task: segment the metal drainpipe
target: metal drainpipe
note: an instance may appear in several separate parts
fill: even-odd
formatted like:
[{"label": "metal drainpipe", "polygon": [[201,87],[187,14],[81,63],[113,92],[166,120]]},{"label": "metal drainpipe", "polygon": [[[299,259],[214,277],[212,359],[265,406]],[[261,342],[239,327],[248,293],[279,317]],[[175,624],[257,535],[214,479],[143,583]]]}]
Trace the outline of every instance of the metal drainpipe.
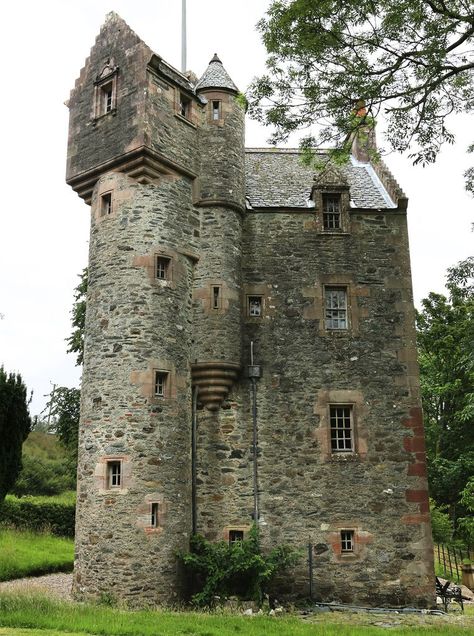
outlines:
[{"label": "metal drainpipe", "polygon": [[253,486],[254,506],[253,515],[255,524],[258,524],[259,516],[258,480],[258,460],[257,456],[258,450],[258,432],[257,421],[256,380],[261,377],[261,367],[258,365],[254,365],[254,356],[253,352],[254,344],[251,340],[250,347],[250,365],[248,368],[248,375],[251,381],[252,387],[252,408],[253,430]]},{"label": "metal drainpipe", "polygon": [[197,400],[199,391],[198,386],[195,386],[193,391],[192,408],[192,535],[195,535],[197,531],[197,458]]}]

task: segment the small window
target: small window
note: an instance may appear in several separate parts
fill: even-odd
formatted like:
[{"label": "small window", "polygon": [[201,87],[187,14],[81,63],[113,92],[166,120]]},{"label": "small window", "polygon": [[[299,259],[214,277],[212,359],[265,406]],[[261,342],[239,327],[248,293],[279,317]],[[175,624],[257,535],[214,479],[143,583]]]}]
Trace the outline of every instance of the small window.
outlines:
[{"label": "small window", "polygon": [[348,330],[347,294],[347,288],[343,287],[325,287],[325,321],[326,329],[331,330]]},{"label": "small window", "polygon": [[341,230],[341,198],[340,194],[323,194],[322,196],[323,212],[323,229],[327,231],[336,230]]},{"label": "small window", "polygon": [[155,502],[151,504],[151,512],[150,525],[153,529],[158,527],[158,523],[159,503]]},{"label": "small window", "polygon": [[229,530],[229,545],[232,546],[232,545],[237,543],[243,541],[244,537],[244,532],[241,530]]},{"label": "small window", "polygon": [[121,461],[117,460],[112,461],[107,461],[107,487],[110,489],[121,488],[122,484],[122,466]]},{"label": "small window", "polygon": [[330,405],[330,422],[331,448],[332,452],[336,453],[345,452],[354,452],[354,446],[353,413],[353,407],[350,405]]},{"label": "small window", "polygon": [[261,317],[263,312],[262,313],[263,305],[263,300],[262,296],[256,296],[248,296],[248,315],[252,317]]},{"label": "small window", "polygon": [[101,196],[101,205],[100,212],[101,216],[106,216],[111,214],[112,212],[112,195],[110,192],[102,195]]},{"label": "small window", "polygon": [[168,381],[168,372],[155,371],[154,380],[154,393],[155,397],[167,397]]},{"label": "small window", "polygon": [[211,305],[212,309],[216,309],[216,310],[221,308],[221,286],[211,286]]},{"label": "small window", "polygon": [[345,554],[354,552],[354,530],[341,530],[341,553]]},{"label": "small window", "polygon": [[170,280],[170,275],[171,267],[170,269],[171,260],[170,258],[161,256],[156,256],[155,278],[162,280]]},{"label": "small window", "polygon": [[180,93],[179,102],[179,114],[183,117],[187,119],[190,119],[191,111],[191,99],[190,99],[182,93]]},{"label": "small window", "polygon": [[215,122],[216,121],[220,119],[220,114],[221,102],[219,101],[213,101],[211,102],[212,106],[212,118]]}]

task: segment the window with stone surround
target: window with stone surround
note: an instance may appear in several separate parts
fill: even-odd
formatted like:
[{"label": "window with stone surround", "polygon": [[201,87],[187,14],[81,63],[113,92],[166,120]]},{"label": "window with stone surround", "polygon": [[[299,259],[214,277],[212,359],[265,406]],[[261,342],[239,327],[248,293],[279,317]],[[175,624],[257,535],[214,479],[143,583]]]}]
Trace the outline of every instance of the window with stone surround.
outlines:
[{"label": "window with stone surround", "polygon": [[105,65],[100,75],[95,82],[94,93],[94,118],[97,119],[114,112],[117,106],[117,85],[118,69],[110,59]]},{"label": "window with stone surround", "polygon": [[247,313],[249,317],[258,317],[256,318],[262,317],[263,313],[263,295],[248,295],[247,298]]},{"label": "window with stone surround", "polygon": [[100,216],[107,216],[112,214],[112,193],[108,192],[102,194],[100,198]]},{"label": "window with stone surround", "polygon": [[107,489],[120,489],[122,486],[122,462],[119,460],[108,460],[106,467],[106,473]]},{"label": "window with stone surround", "polygon": [[331,443],[331,449],[332,453],[341,453],[354,452],[354,434],[353,405],[346,405],[338,404],[329,406],[330,431]]},{"label": "window with stone surround", "polygon": [[191,99],[183,93],[179,93],[179,98],[178,111],[181,116],[189,120],[191,119],[191,110],[192,104]]},{"label": "window with stone surround", "polygon": [[354,530],[344,529],[340,531],[341,551],[341,555],[348,554],[354,554],[355,548],[355,534]]},{"label": "window with stone surround", "polygon": [[154,370],[154,396],[156,397],[163,398],[167,397],[169,380],[169,372],[158,370]]},{"label": "window with stone surround", "polygon": [[322,196],[323,230],[328,231],[341,230],[342,226],[341,219],[341,194],[335,193],[323,193]]},{"label": "window with stone surround", "polygon": [[212,100],[211,103],[211,107],[212,121],[216,121],[220,120],[221,116],[221,102],[216,100]]},{"label": "window with stone surround", "polygon": [[229,532],[229,545],[232,546],[232,545],[237,543],[243,541],[244,537],[244,530],[230,529]]},{"label": "window with stone surround", "polygon": [[155,278],[159,280],[171,280],[171,258],[161,255],[157,255],[155,259]]},{"label": "window with stone surround", "polygon": [[324,288],[325,304],[325,326],[327,330],[348,330],[348,318],[347,287],[343,286],[327,286]]}]

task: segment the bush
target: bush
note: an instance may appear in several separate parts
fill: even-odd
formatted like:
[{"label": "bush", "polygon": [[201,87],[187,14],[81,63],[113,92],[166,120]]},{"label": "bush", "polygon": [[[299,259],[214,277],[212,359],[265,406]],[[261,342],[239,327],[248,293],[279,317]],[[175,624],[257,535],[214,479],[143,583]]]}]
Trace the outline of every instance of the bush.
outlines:
[{"label": "bush", "polygon": [[271,581],[289,567],[295,564],[300,559],[300,554],[288,546],[277,546],[268,554],[263,554],[260,549],[258,530],[254,525],[249,534],[249,538],[229,545],[224,542],[211,543],[199,535],[191,537],[190,553],[180,554],[185,567],[195,575],[199,591],[192,596],[192,602],[201,607],[214,605],[216,596],[223,599],[233,596],[246,599],[252,599],[260,605]]},{"label": "bush", "polygon": [[27,497],[17,498],[9,494],[0,508],[0,518],[2,525],[9,526],[19,529],[25,529],[37,531],[48,530],[53,534],[60,536],[73,537],[75,521],[75,501],[71,495],[56,498],[42,497]]},{"label": "bush", "polygon": [[446,511],[446,506],[437,507],[433,501],[430,501],[430,506],[432,530],[433,538],[434,542],[443,544],[450,543],[453,533],[453,525],[448,513]]},{"label": "bush", "polygon": [[57,495],[65,491],[75,487],[75,481],[71,474],[68,466],[66,460],[52,460],[39,458],[28,455],[23,455],[23,466],[14,486],[11,490],[11,493],[20,497],[26,495]]}]

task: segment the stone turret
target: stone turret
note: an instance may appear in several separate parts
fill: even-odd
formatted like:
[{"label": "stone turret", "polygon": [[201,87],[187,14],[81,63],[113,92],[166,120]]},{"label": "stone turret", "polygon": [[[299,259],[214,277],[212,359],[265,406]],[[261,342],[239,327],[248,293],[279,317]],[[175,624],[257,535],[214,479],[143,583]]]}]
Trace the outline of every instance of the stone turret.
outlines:
[{"label": "stone turret", "polygon": [[193,365],[193,383],[199,387],[199,401],[211,409],[218,409],[237,377],[241,361],[241,262],[242,218],[245,203],[244,184],[244,111],[237,98],[238,90],[215,54],[206,71],[196,85],[196,93],[206,103],[200,133],[201,161],[197,204],[202,208],[201,243],[200,258],[195,275],[195,361]]}]

